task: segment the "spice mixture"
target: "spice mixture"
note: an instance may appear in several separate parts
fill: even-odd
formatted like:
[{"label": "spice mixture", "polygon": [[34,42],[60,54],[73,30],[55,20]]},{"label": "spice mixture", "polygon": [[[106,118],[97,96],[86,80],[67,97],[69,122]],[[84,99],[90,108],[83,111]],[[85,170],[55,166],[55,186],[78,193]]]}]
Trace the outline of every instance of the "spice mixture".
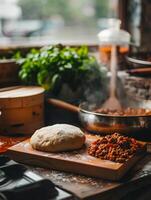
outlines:
[{"label": "spice mixture", "polygon": [[111,135],[108,135],[102,138],[95,141],[89,146],[88,150],[88,154],[95,157],[100,158],[104,160],[108,160],[116,162],[122,163],[126,161],[132,156],[138,152],[140,152],[142,149],[143,145],[135,140],[134,138],[129,138],[121,135],[117,133],[115,133]]}]

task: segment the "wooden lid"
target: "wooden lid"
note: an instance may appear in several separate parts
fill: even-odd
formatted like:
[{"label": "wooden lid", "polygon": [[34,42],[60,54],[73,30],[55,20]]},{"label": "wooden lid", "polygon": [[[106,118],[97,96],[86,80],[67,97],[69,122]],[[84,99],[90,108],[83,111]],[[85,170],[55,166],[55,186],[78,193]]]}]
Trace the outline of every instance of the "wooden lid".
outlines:
[{"label": "wooden lid", "polygon": [[0,93],[0,98],[13,98],[26,97],[35,95],[40,94],[44,92],[44,89],[42,87],[32,86],[26,86],[28,87],[20,86],[16,86],[16,88],[15,86],[12,90],[11,87],[1,92]]},{"label": "wooden lid", "polygon": [[43,101],[43,96],[44,90],[42,87],[32,86],[16,86],[14,87],[4,88],[0,90],[0,107],[3,108],[9,108],[16,107],[14,108],[20,107],[31,106],[39,103]]}]

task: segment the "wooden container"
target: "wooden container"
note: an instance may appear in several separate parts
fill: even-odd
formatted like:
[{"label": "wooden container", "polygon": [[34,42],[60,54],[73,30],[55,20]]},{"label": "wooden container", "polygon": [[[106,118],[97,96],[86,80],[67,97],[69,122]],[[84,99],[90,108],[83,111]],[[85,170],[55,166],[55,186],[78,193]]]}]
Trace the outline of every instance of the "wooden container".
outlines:
[{"label": "wooden container", "polygon": [[17,87],[13,87],[5,88],[0,90],[0,109],[2,113],[1,115],[0,122],[0,133],[3,134],[31,134],[37,129],[43,126],[44,126],[44,89],[40,87],[30,86],[26,87],[22,86],[15,86]]}]

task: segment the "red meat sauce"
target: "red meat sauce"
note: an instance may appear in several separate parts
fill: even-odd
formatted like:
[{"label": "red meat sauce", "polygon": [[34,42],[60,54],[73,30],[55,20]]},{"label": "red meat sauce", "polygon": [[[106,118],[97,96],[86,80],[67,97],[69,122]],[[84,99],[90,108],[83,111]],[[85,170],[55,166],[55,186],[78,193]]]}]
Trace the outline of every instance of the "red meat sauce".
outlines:
[{"label": "red meat sauce", "polygon": [[105,114],[115,116],[147,116],[151,115],[151,109],[137,108],[138,109],[134,108],[131,108],[129,107],[124,109],[118,110],[105,109],[101,108],[97,109],[94,111],[98,113]]},{"label": "red meat sauce", "polygon": [[126,137],[121,135],[117,133],[115,133],[111,135],[108,135],[102,138],[95,141],[89,146],[88,150],[88,154],[95,157],[100,158],[104,160],[108,160],[120,163],[124,163],[125,162],[131,157],[142,150],[143,144],[137,141],[133,138]]}]

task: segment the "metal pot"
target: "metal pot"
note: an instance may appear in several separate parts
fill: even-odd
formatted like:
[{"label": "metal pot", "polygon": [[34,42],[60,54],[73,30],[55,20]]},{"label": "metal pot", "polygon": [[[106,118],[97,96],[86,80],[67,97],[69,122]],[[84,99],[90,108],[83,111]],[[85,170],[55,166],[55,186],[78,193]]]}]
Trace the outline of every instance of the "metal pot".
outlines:
[{"label": "metal pot", "polygon": [[[48,102],[53,105],[79,114],[79,118],[84,129],[92,133],[103,135],[110,134],[116,132],[133,137],[140,139],[147,140],[151,139],[151,115],[139,116],[116,116],[105,114],[97,113],[93,111],[98,107],[94,104],[90,104],[86,102],[81,103],[78,107],[60,100],[52,99],[48,99]],[[151,101],[142,101],[137,104],[137,106],[135,103],[135,107],[142,108],[151,108]]]}]

